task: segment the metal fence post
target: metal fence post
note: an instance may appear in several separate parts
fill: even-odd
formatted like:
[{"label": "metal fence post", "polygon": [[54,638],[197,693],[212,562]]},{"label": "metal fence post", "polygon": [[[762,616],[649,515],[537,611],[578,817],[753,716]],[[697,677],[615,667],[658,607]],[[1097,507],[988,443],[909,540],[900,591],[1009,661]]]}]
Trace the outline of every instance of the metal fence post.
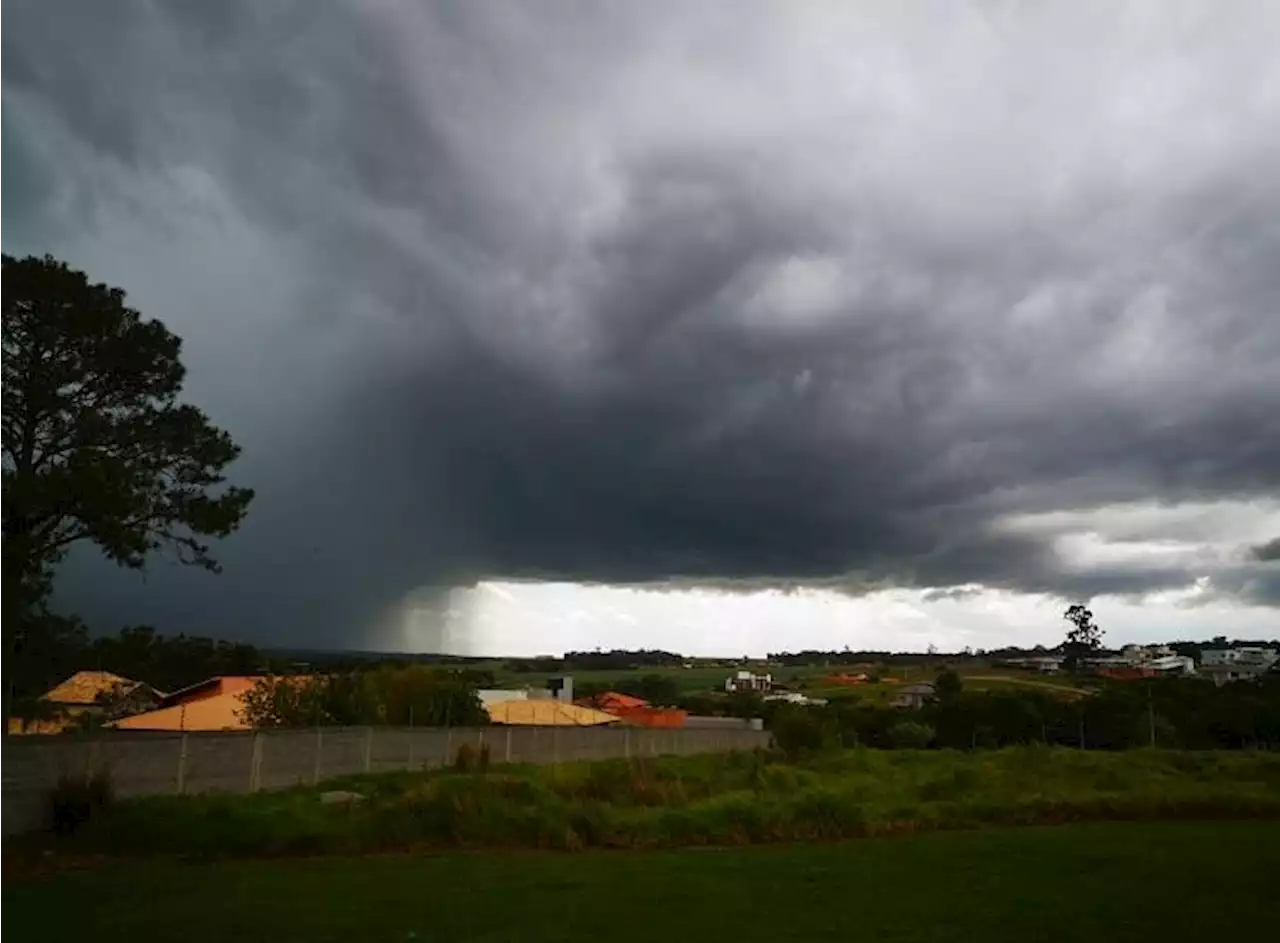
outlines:
[{"label": "metal fence post", "polygon": [[180,737],[180,747],[178,761],[176,784],[176,792],[180,795],[185,792],[186,769],[187,759],[187,748],[188,746],[187,735],[184,731]]},{"label": "metal fence post", "polygon": [[444,755],[442,761],[442,767],[447,768],[451,762],[452,734],[452,727],[446,727],[446,736],[444,750]]},{"label": "metal fence post", "polygon": [[629,727],[625,727],[624,730],[624,757],[629,759],[631,755],[631,731]]},{"label": "metal fence post", "polygon": [[504,762],[508,764],[511,762],[512,752],[512,731],[510,726],[508,726],[505,733]]},{"label": "metal fence post", "polygon": [[321,775],[323,742],[322,727],[316,726],[315,752],[313,774],[313,783],[319,783]]},{"label": "metal fence post", "polygon": [[253,734],[249,776],[249,792],[259,791],[261,784],[261,777],[260,773],[262,757],[262,742],[261,733],[255,730]]},{"label": "metal fence post", "polygon": [[371,770],[374,729],[373,726],[369,726],[366,731],[364,755],[364,772],[368,774]]}]

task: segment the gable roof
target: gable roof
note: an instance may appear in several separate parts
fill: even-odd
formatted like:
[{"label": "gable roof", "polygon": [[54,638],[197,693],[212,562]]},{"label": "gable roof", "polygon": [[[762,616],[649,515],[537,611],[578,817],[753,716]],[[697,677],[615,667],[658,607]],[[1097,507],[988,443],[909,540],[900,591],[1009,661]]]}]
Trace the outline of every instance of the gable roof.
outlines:
[{"label": "gable roof", "polygon": [[608,691],[588,700],[593,703],[582,706],[593,706],[601,710],[607,711],[615,709],[634,709],[648,706],[648,702],[641,698],[614,691]]},{"label": "gable roof", "polygon": [[241,692],[249,690],[259,681],[264,680],[264,676],[214,676],[176,690],[165,695],[165,701],[170,704],[188,702],[201,698]]},{"label": "gable roof", "polygon": [[243,690],[231,693],[220,694],[126,717],[107,725],[122,730],[155,731],[196,731],[247,730],[252,728],[240,715],[244,707]]},{"label": "gable roof", "polygon": [[905,686],[899,690],[902,694],[913,695],[933,695],[935,692],[935,686],[931,683],[923,682],[925,683],[916,683]]},{"label": "gable roof", "polygon": [[139,687],[142,683],[105,671],[86,670],[77,672],[40,697],[54,703],[72,705],[94,705],[98,697],[120,688],[126,693]]}]

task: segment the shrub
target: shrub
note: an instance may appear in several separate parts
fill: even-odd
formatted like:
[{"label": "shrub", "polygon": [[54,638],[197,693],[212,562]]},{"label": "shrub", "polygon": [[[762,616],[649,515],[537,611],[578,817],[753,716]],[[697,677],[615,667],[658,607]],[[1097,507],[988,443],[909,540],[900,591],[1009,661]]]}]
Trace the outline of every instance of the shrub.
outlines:
[{"label": "shrub", "polygon": [[780,712],[773,726],[773,737],[778,747],[788,759],[794,759],[821,751],[825,742],[825,732],[819,719],[810,711],[803,709],[791,709]]},{"label": "shrub", "polygon": [[94,771],[62,774],[47,795],[47,822],[56,835],[69,835],[110,806],[114,798],[114,789],[109,772],[105,768]]},{"label": "shrub", "polygon": [[910,749],[922,749],[926,747],[933,741],[935,734],[934,728],[927,724],[914,721],[902,721],[892,726],[888,731],[890,739],[895,747]]},{"label": "shrub", "polygon": [[480,759],[480,752],[471,743],[463,743],[456,751],[453,764],[454,769],[460,772],[468,772],[477,769]]}]

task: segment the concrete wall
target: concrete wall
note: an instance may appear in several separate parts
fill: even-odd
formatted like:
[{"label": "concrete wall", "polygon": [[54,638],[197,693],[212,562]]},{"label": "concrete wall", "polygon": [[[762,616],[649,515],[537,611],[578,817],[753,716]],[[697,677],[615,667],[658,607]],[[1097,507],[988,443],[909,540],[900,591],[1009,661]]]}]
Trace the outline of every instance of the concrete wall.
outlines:
[{"label": "concrete wall", "polygon": [[680,755],[747,750],[768,746],[769,733],[740,726],[665,730],[625,727],[538,727],[426,728],[376,727],[218,733],[175,733],[111,732],[88,738],[5,737],[3,747],[3,835],[8,836],[40,827],[45,792],[64,773],[103,768],[110,770],[118,796],[136,796],[167,793],[238,792],[284,788],[353,773],[436,768],[451,763],[462,744],[488,745],[492,763],[551,763],[633,756]]}]

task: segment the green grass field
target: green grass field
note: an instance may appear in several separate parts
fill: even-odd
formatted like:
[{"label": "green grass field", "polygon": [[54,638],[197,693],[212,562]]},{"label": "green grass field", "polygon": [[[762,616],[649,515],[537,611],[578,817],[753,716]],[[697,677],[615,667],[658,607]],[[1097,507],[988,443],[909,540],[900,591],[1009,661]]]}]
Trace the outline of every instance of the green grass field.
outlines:
[{"label": "green grass field", "polygon": [[736,943],[839,940],[910,941],[1163,941],[1252,938],[1275,924],[1275,875],[1280,872],[1280,823],[1185,824],[1122,824],[946,833],[828,845],[672,852],[461,854],[239,862],[199,865],[146,862],[14,880],[6,868],[4,927],[18,939],[46,943],[270,940],[274,943],[338,941],[531,941],[599,940],[611,943],[729,939]]}]

